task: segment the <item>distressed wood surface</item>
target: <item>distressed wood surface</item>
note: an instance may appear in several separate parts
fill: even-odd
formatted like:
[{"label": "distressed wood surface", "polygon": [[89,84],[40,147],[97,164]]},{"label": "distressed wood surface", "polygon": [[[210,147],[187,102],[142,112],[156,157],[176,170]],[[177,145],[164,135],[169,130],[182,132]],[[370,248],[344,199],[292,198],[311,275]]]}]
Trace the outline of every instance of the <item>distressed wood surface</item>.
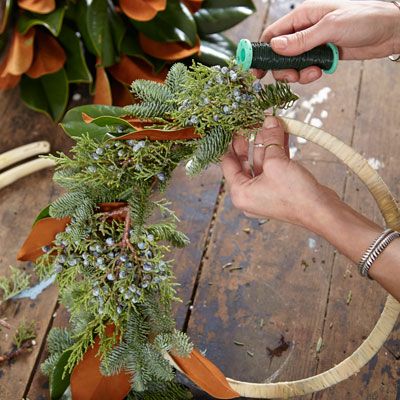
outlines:
[{"label": "distressed wood surface", "polygon": [[[29,232],[32,222],[39,211],[58,195],[59,191],[51,182],[52,170],[46,170],[34,174],[18,181],[0,192],[0,275],[8,274],[8,265],[14,265],[19,266],[28,272],[32,272],[32,263],[16,263],[16,253]],[[16,328],[21,321],[32,321],[36,323],[37,334],[36,345],[31,353],[25,355],[9,364],[4,362],[0,367],[0,399],[18,399],[22,398],[29,383],[44,340],[47,333],[48,323],[56,305],[57,291],[54,286],[46,290],[45,295],[40,296],[35,300],[25,299],[17,301],[10,301],[0,306],[0,318],[6,317],[11,325]],[[53,148],[66,149],[70,142],[62,136],[61,129],[43,116],[26,109],[19,99],[17,91],[1,93],[0,104],[2,115],[0,130],[0,153],[21,145],[44,139],[50,141]],[[0,344],[1,352],[10,351],[13,333],[3,329],[0,333]]]},{"label": "distressed wood surface", "polygon": [[[218,167],[213,167],[192,180],[186,177],[182,168],[178,169],[165,196],[170,200],[182,221],[180,227],[191,239],[191,245],[170,255],[177,261],[175,269],[182,302],[175,307],[178,328],[187,329],[196,345],[228,375],[234,378],[261,382],[303,378],[329,368],[350,354],[375,325],[386,294],[372,283],[359,279],[350,263],[321,239],[300,228],[271,221],[249,220],[232,207],[230,198],[221,187],[221,174]],[[386,61],[376,62],[342,62],[335,74],[310,85],[293,87],[302,98],[293,109],[285,111],[285,115],[318,125],[386,165],[379,171],[397,196],[400,188],[394,165],[398,157],[400,144],[395,134],[400,122],[396,111],[398,67]],[[0,365],[0,400],[14,400],[25,396],[31,400],[49,399],[47,380],[37,367],[46,356],[45,337],[50,327],[63,325],[68,321],[65,312],[56,308],[57,290],[53,286],[34,301],[28,299],[0,306],[0,314],[15,326],[23,319],[37,321],[38,337],[34,351],[11,364]],[[38,211],[59,193],[51,182],[51,171],[43,171],[14,184],[0,193],[0,274],[5,274],[9,264],[16,265],[15,255]],[[399,324],[382,350],[358,375],[326,391],[301,399],[400,400],[400,328]],[[47,139],[52,143],[52,149],[67,149],[71,144],[61,130],[45,117],[27,110],[20,101],[16,92],[0,94],[0,108],[3,112],[0,130],[0,153],[33,140]],[[314,145],[292,138],[290,144],[295,158],[304,163],[318,178],[341,194],[346,201],[367,215],[379,221],[379,214],[370,197],[359,182],[330,154]],[[264,26],[286,13],[299,2],[274,1],[269,8],[267,2],[258,0],[257,13],[229,32],[231,38],[257,40]],[[0,334],[0,348],[3,353],[10,348],[11,334],[3,330]],[[195,390],[195,399],[209,399],[203,393]],[[318,355],[316,349],[320,337],[323,344]],[[31,269],[30,264],[21,264],[21,268]],[[351,302],[346,304],[351,290]]]},{"label": "distressed wood surface", "polygon": [[[364,62],[360,91],[360,97],[354,125],[354,134],[351,142],[352,146],[366,157],[376,168],[395,196],[399,199],[400,187],[397,164],[400,151],[400,143],[398,136],[400,121],[400,114],[393,109],[398,100],[400,80],[397,65],[386,60]],[[360,278],[355,267],[339,254],[335,259],[326,319],[326,328],[323,336],[324,347],[320,354],[319,372],[329,368],[351,354],[362,342],[372,329],[381,313],[387,294],[376,283]],[[359,374],[334,387],[315,395],[314,399],[323,400],[345,398],[354,399],[400,399],[400,327],[399,322],[385,345]],[[355,176],[351,175],[347,179],[343,199],[353,207],[383,226],[383,221],[372,197]],[[346,301],[351,291],[351,304]],[[328,329],[332,323],[334,328]],[[378,80],[377,77],[386,77]]]}]

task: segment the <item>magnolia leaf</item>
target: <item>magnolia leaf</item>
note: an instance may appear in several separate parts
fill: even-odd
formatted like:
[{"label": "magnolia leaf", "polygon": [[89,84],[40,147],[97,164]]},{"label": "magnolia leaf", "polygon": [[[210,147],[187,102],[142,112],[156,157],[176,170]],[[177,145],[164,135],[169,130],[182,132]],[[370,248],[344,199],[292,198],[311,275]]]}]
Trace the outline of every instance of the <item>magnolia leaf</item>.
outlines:
[{"label": "magnolia leaf", "polygon": [[188,357],[181,357],[171,354],[171,356],[182,372],[197,385],[213,397],[220,399],[231,399],[240,397],[240,395],[231,388],[224,375],[216,366],[198,351],[195,348]]},{"label": "magnolia leaf", "polygon": [[157,74],[153,72],[150,66],[146,63],[139,59],[134,60],[125,55],[121,57],[120,62],[112,66],[108,70],[113,77],[118,81],[124,84],[129,85],[136,79],[143,79],[150,80],[158,82],[162,82],[165,80],[167,73],[166,67]]},{"label": "magnolia leaf", "polygon": [[0,88],[1,90],[5,90],[13,88],[17,86],[20,81],[21,76],[17,76],[10,74],[6,74],[6,76],[2,77],[0,77]]},{"label": "magnolia leaf", "polygon": [[194,15],[194,16],[199,32],[203,34],[208,34],[221,32],[234,26],[249,16],[256,10],[252,0],[226,0],[222,2],[218,0],[205,0],[202,4],[201,8]]},{"label": "magnolia leaf", "polygon": [[124,37],[122,44],[121,49],[122,54],[141,59],[152,67],[154,73],[157,74],[164,68],[165,62],[156,58],[154,58],[146,54],[145,53],[139,44],[139,37],[137,32],[133,29],[128,29],[127,33]]},{"label": "magnolia leaf", "polygon": [[41,14],[46,14],[51,12],[55,10],[56,4],[55,0],[18,0],[18,7],[22,9]]},{"label": "magnolia leaf", "polygon": [[122,19],[114,10],[107,1],[101,0],[93,0],[87,8],[86,19],[87,31],[93,45],[96,54],[99,58],[102,66],[107,67],[113,65],[117,60],[119,56],[119,52],[124,34],[126,29]]},{"label": "magnolia leaf", "polygon": [[95,120],[99,120],[102,118],[113,118],[115,122],[116,120],[123,122],[123,126],[127,126],[126,125],[127,122],[131,128],[132,126],[135,130],[138,129],[143,129],[151,125],[154,125],[154,122],[150,120],[146,121],[141,119],[126,116],[122,118],[106,116],[102,116],[100,117],[94,118],[85,113],[82,113],[82,120],[86,123],[88,124],[94,122]]},{"label": "magnolia leaf", "polygon": [[203,2],[203,0],[183,0],[183,2],[192,13],[194,13],[198,11],[201,7]]},{"label": "magnolia leaf", "polygon": [[61,124],[61,126],[68,135],[73,138],[87,135],[92,138],[96,138],[103,139],[104,137],[109,131],[108,127],[103,127],[85,122],[82,117],[82,114],[86,114],[91,117],[94,118],[105,116],[110,116],[121,117],[127,115],[127,111],[123,108],[119,107],[99,105],[86,105],[78,107],[72,109],[67,112]]},{"label": "magnolia leaf", "polygon": [[122,107],[125,106],[130,105],[134,102],[134,98],[132,94],[129,89],[129,86],[122,83],[118,81],[111,76],[111,77],[108,78],[110,79],[111,91],[114,105]]},{"label": "magnolia leaf", "polygon": [[2,62],[0,67],[1,77],[5,77],[9,74],[16,76],[23,74],[29,69],[33,61],[35,29],[32,29],[24,35],[15,30],[12,39],[11,44],[5,57]]},{"label": "magnolia leaf", "polygon": [[18,252],[17,259],[20,261],[34,261],[43,254],[42,247],[51,245],[55,238],[56,234],[64,230],[71,218],[64,218],[60,219],[52,218],[43,218],[35,223],[28,237]]},{"label": "magnolia leaf", "polygon": [[[71,386],[72,398],[82,400],[123,400],[127,395],[131,389],[130,380],[130,375],[124,372],[110,376],[105,376],[100,373],[100,364],[101,360],[99,356],[99,337],[96,337],[94,346],[88,348],[81,361],[75,367],[70,378]],[[106,329],[107,336],[111,336],[114,330],[113,326],[108,325]]]},{"label": "magnolia leaf", "polygon": [[9,32],[4,32],[6,33],[0,34],[0,51],[1,53],[9,42]]},{"label": "magnolia leaf", "polygon": [[90,120],[92,121],[89,122],[92,123],[98,126],[103,127],[107,127],[109,131],[110,129],[111,131],[111,127],[123,127],[136,130],[135,129],[135,127],[130,123],[126,120],[118,117],[110,116],[101,116]]},{"label": "magnolia leaf", "polygon": [[159,12],[152,21],[142,22],[131,20],[132,24],[140,31],[144,33],[147,37],[160,42],[170,42],[181,41],[186,43],[190,46],[194,46],[196,42],[196,37],[197,29],[195,21],[192,15],[185,5],[178,0],[168,0],[166,10]]},{"label": "magnolia leaf", "polygon": [[0,34],[4,33],[8,24],[9,19],[11,10],[13,5],[13,0],[1,0],[0,7]]},{"label": "magnolia leaf", "polygon": [[95,47],[88,30],[87,21],[87,16],[88,10],[87,6],[86,1],[79,1],[72,7],[68,7],[67,10],[68,19],[69,19],[75,22],[81,35],[84,46],[91,54],[96,55],[96,51]]},{"label": "magnolia leaf", "polygon": [[59,71],[64,66],[66,59],[66,55],[64,50],[55,38],[49,33],[42,30],[37,30],[35,41],[35,50],[32,64],[26,74],[31,78],[37,79],[36,78]]},{"label": "magnolia leaf", "polygon": [[66,7],[62,6],[57,8],[52,12],[48,14],[40,14],[28,12],[25,12],[20,15],[17,22],[17,27],[20,33],[24,34],[32,27],[38,25],[42,26],[48,29],[54,36],[58,36],[59,32],[60,32],[65,12],[65,8]]},{"label": "magnolia leaf", "polygon": [[161,141],[166,140],[184,140],[197,139],[201,137],[198,135],[193,127],[184,128],[173,130],[151,129],[142,129],[135,132],[131,132],[129,133],[114,139],[115,140],[136,140],[147,139],[153,141],[157,140]]},{"label": "magnolia leaf", "polygon": [[70,376],[71,374],[65,371],[65,367],[68,362],[69,358],[71,354],[71,350],[66,350],[60,357],[50,377],[50,394],[51,400],[57,400],[61,398],[68,387],[70,383]]},{"label": "magnolia leaf", "polygon": [[50,217],[49,208],[50,210],[50,204],[40,211],[40,212],[35,219],[34,223],[32,224],[34,225],[39,221],[44,218]]},{"label": "magnolia leaf", "polygon": [[96,70],[95,91],[93,101],[94,104],[107,105],[112,105],[112,96],[110,83],[105,68],[101,66],[96,66]]},{"label": "magnolia leaf", "polygon": [[61,69],[56,73],[45,75],[37,79],[32,79],[24,75],[21,80],[20,90],[22,99],[28,107],[46,114],[56,121],[59,121],[62,117],[65,111],[67,105],[69,94],[69,90],[67,76],[65,70]]},{"label": "magnolia leaf", "polygon": [[234,43],[229,39],[225,36],[221,34],[212,34],[210,35],[205,35],[201,37],[200,51],[196,58],[198,60],[202,63],[208,65],[226,65],[231,58],[234,57],[236,51],[236,47]]},{"label": "magnolia leaf", "polygon": [[64,24],[58,38],[64,48],[67,55],[67,60],[64,67],[69,81],[71,83],[92,83],[92,77],[87,65],[84,54],[83,44],[72,29],[65,25]]},{"label": "magnolia leaf", "polygon": [[200,41],[198,38],[195,46],[190,46],[183,42],[174,42],[168,43],[155,41],[147,37],[142,33],[139,36],[139,40],[142,48],[145,49],[146,53],[154,57],[167,61],[174,61],[183,59],[198,53],[200,48]]},{"label": "magnolia leaf", "polygon": [[120,55],[122,46],[123,40],[126,34],[127,29],[126,25],[120,15],[116,13],[113,6],[109,9],[108,22],[112,31],[113,41],[117,55]]},{"label": "magnolia leaf", "polygon": [[137,0],[133,1],[129,0],[120,0],[119,4],[123,12],[130,18],[137,21],[149,21],[153,19],[159,11],[165,10],[167,4],[167,0]]}]

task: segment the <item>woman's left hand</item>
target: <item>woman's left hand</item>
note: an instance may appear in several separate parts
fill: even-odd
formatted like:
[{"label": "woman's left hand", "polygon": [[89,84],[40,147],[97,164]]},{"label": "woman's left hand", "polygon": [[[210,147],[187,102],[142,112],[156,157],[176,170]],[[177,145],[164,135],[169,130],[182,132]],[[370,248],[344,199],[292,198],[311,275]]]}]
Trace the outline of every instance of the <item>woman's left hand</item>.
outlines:
[{"label": "woman's left hand", "polygon": [[268,116],[265,120],[263,126],[257,135],[255,142],[264,144],[264,147],[254,147],[254,178],[251,174],[248,159],[248,141],[240,136],[235,137],[229,151],[224,157],[222,163],[223,172],[230,189],[233,204],[250,216],[276,219],[307,227],[312,230],[311,223],[320,204],[325,202],[326,197],[338,199],[337,195],[331,189],[319,184],[312,174],[298,163],[289,159],[285,146],[285,133],[278,118]]}]

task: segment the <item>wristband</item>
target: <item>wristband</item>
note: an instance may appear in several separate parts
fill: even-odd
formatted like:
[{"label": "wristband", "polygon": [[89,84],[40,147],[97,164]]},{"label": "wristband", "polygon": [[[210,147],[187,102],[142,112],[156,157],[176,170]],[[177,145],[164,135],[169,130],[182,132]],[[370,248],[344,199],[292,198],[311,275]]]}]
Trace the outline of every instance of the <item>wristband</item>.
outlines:
[{"label": "wristband", "polygon": [[400,237],[400,233],[396,231],[390,229],[386,229],[370,246],[363,255],[360,260],[358,264],[358,268],[360,273],[363,277],[369,276],[368,274],[369,270],[373,264],[379,256],[386,248],[392,241]]}]

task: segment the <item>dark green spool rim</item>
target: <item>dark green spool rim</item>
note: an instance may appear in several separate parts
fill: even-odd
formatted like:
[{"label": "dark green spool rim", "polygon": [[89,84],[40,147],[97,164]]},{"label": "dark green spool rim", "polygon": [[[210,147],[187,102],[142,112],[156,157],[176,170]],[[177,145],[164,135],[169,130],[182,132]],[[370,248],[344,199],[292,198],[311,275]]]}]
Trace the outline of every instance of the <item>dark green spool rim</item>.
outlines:
[{"label": "dark green spool rim", "polygon": [[[241,39],[237,47],[236,58],[237,64],[242,66],[245,71],[251,68],[252,61],[253,55],[253,51],[251,43],[248,39]],[[339,59],[339,52],[337,46],[332,43],[327,43],[327,46],[332,50],[333,58],[332,64],[330,68],[326,70],[323,70],[324,73],[329,74],[333,74],[336,70],[338,65]]]}]

